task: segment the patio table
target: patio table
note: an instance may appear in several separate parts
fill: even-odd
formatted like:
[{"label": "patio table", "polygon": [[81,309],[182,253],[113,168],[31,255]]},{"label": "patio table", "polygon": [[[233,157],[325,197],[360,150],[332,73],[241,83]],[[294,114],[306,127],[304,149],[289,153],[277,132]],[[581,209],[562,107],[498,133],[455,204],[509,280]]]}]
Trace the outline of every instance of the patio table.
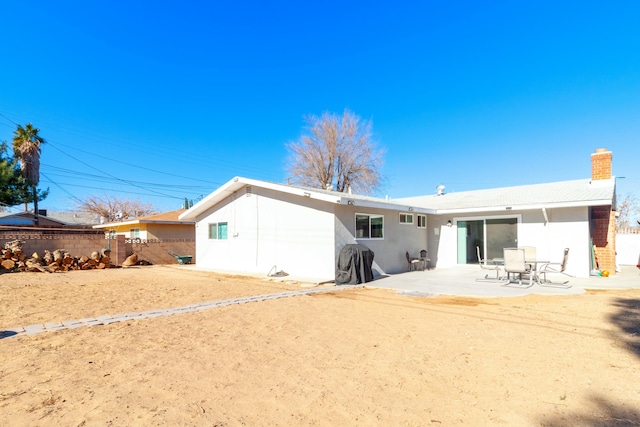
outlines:
[{"label": "patio table", "polygon": [[[540,259],[525,259],[525,264],[532,264],[532,270],[533,278],[536,283],[540,284],[540,281],[538,271],[538,266],[543,264],[550,263],[550,260]],[[500,265],[504,265],[504,258],[493,258],[491,261],[495,264]]]}]

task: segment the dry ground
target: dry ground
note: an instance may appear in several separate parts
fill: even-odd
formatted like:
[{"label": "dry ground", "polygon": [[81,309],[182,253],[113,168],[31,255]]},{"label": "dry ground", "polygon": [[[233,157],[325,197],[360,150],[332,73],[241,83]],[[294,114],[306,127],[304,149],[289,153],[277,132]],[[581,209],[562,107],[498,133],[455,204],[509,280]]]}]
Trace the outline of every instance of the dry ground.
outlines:
[{"label": "dry ground", "polygon": [[[609,291],[570,296],[477,299],[445,297],[425,298],[397,295],[387,290],[361,289],[229,306],[186,314],[10,338],[0,340],[0,426],[255,426],[259,425],[380,426],[618,426],[640,426],[640,291]],[[0,329],[40,323],[180,306],[193,303],[302,288],[296,283],[282,283],[161,266],[50,274],[28,273],[0,275]]]}]

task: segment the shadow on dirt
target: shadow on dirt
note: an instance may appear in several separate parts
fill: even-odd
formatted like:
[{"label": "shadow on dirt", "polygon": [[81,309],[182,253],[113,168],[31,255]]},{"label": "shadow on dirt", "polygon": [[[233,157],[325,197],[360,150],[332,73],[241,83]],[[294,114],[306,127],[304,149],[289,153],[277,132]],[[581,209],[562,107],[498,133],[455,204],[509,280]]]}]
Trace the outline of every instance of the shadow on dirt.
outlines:
[{"label": "shadow on dirt", "polygon": [[0,331],[0,339],[8,338],[14,336],[18,334],[14,331]]},{"label": "shadow on dirt", "polygon": [[631,407],[624,405],[611,402],[600,396],[595,395],[588,399],[592,409],[583,414],[571,413],[544,419],[540,421],[539,425],[546,427],[562,427],[571,426],[594,427],[617,427],[640,426],[640,409]]},{"label": "shadow on dirt", "polygon": [[638,357],[640,357],[640,299],[628,299],[620,298],[614,301],[614,307],[618,308],[615,313],[611,315],[609,319],[613,325],[619,329],[618,333],[612,333],[612,337],[615,341],[624,343],[631,352]]}]

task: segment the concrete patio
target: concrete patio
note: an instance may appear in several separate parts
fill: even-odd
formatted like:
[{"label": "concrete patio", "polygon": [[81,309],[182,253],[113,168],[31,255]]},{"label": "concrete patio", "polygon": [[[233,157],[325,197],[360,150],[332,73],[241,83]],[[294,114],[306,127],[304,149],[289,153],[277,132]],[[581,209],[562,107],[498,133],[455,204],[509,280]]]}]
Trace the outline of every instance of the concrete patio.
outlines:
[{"label": "concrete patio", "polygon": [[[536,284],[530,287],[521,286],[516,283],[505,286],[501,283],[483,280],[487,272],[476,265],[461,265],[451,268],[409,272],[382,277],[367,283],[365,287],[391,289],[404,294],[423,296],[453,295],[458,296],[481,297],[510,297],[534,294],[547,295],[561,295],[582,294],[587,289],[640,289],[640,270],[634,266],[621,266],[621,271],[614,276],[606,277],[593,276],[588,278],[577,278],[555,274],[548,279],[557,282],[569,280],[571,287],[567,289],[549,286],[543,286]],[[490,277],[495,277],[494,272],[488,272]]]}]

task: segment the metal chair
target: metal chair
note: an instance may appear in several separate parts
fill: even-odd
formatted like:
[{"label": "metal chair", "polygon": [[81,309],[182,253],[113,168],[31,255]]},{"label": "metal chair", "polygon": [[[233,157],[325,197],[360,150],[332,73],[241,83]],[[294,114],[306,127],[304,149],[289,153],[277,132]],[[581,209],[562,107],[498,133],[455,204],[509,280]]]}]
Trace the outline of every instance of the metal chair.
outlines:
[{"label": "metal chair", "polygon": [[502,266],[497,264],[489,265],[487,263],[487,259],[485,258],[483,259],[480,254],[480,247],[476,246],[477,257],[479,265],[480,265],[481,269],[486,270],[491,270],[496,272],[496,279],[490,279],[488,274],[485,275],[484,279],[476,280],[478,281],[482,280],[493,281],[502,281],[504,276],[502,272]]},{"label": "metal chair", "polygon": [[417,271],[418,266],[420,263],[420,259],[418,258],[413,258],[410,256],[408,250],[405,254],[409,267],[409,271],[415,270]]},{"label": "metal chair", "polygon": [[558,263],[549,263],[541,264],[538,270],[538,276],[540,279],[540,285],[545,286],[553,286],[567,288],[571,287],[573,285],[567,285],[568,280],[564,282],[558,283],[551,282],[547,280],[547,273],[554,273],[563,274],[567,276],[572,277],[565,272],[568,260],[569,248],[565,248],[564,251],[562,262]]},{"label": "metal chair", "polygon": [[[530,246],[523,246],[520,248],[524,249],[525,253],[525,260],[535,260],[536,258],[537,252],[536,247]],[[532,269],[534,268],[535,264],[530,264],[528,263],[529,268]]]},{"label": "metal chair", "polygon": [[420,251],[420,259],[419,257],[422,267],[422,271],[426,270],[425,269],[429,270],[431,266],[431,261],[429,257],[428,259],[428,254],[427,250],[424,249]]},{"label": "metal chair", "polygon": [[525,250],[522,248],[505,248],[504,251],[505,272],[506,272],[508,281],[503,286],[512,283],[510,276],[512,273],[518,277],[518,284],[522,286],[522,279],[523,275],[528,275],[529,279],[529,283],[527,287],[531,287],[533,284],[533,276],[531,268],[532,267],[525,262]]}]

